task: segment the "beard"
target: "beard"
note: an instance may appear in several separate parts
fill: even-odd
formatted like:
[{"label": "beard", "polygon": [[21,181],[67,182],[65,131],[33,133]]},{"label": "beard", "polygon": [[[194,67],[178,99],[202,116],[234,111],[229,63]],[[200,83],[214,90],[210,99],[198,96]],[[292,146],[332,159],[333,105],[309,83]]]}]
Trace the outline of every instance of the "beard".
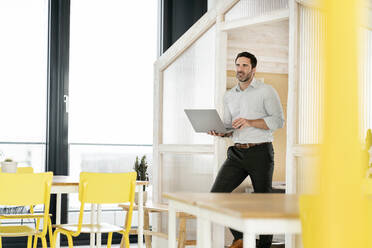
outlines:
[{"label": "beard", "polygon": [[253,71],[251,70],[250,72],[245,75],[243,74],[245,73],[241,73],[237,72],[236,77],[239,81],[243,83],[249,81],[253,76]]}]

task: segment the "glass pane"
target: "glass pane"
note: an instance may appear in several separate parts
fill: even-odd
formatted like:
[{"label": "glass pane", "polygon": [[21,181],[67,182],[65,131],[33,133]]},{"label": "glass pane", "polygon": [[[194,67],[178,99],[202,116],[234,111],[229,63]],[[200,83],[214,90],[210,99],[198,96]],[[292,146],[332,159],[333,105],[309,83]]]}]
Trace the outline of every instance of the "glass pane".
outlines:
[{"label": "glass pane", "polygon": [[[162,192],[179,192],[183,191],[188,192],[209,192],[213,183],[213,167],[214,155],[204,155],[194,154],[196,155],[170,154],[165,153],[162,157],[162,176],[161,174],[162,182]],[[191,240],[196,240],[196,220],[187,220],[187,238]],[[161,230],[166,233],[168,229],[168,216],[163,214],[161,216],[162,221]],[[163,202],[167,202],[167,199],[163,198]]]},{"label": "glass pane", "polygon": [[[147,158],[149,178],[151,181],[152,161],[152,146],[113,146],[91,145],[70,145],[69,151],[70,165],[70,176],[71,176],[78,180],[81,171],[92,172],[128,172],[133,171],[136,155],[140,158],[145,154]],[[79,209],[80,203],[79,203],[77,194],[69,194],[69,205],[70,209]],[[91,209],[88,205],[86,209]],[[150,191],[149,195],[151,195]]]},{"label": "glass pane", "polygon": [[164,82],[163,101],[163,144],[209,144],[213,143],[213,137],[209,136],[205,134],[195,133],[191,125],[184,112],[184,109],[191,108],[214,108],[215,78],[215,41],[216,35],[215,26],[213,26],[165,70],[163,78]]},{"label": "glass pane", "polygon": [[46,128],[47,56],[48,20],[47,22],[48,8],[46,0],[4,0],[0,2],[0,28],[1,32],[0,47],[0,104],[1,108],[0,135],[0,141],[25,142],[45,142]]},{"label": "glass pane", "polygon": [[124,144],[152,144],[153,102],[153,64],[156,60],[157,28],[157,1],[146,1],[144,9],[144,2],[140,1],[106,0],[77,0],[71,2],[70,78],[69,83],[70,98],[69,117],[69,142]]},{"label": "glass pane", "polygon": [[300,29],[305,31],[300,33],[299,38],[299,58],[298,99],[298,114],[299,112],[298,121],[299,128],[298,137],[298,144],[318,144],[321,140],[322,135],[321,130],[323,112],[322,105],[323,107],[324,65],[322,58],[324,47],[321,45],[324,40],[323,34],[325,29],[325,20],[324,16],[320,11],[300,6],[299,9],[299,23]]},{"label": "glass pane", "polygon": [[34,168],[34,172],[41,172],[45,171],[45,144],[27,144],[23,145],[19,144],[0,144],[0,161],[3,161],[3,158],[12,158],[13,160],[18,162],[18,166],[30,166]]},{"label": "glass pane", "polygon": [[176,192],[180,191],[199,192],[209,192],[213,183],[213,155],[198,155],[200,154],[193,155],[171,154],[165,153],[162,157],[163,160],[162,165],[162,176],[161,174],[162,182],[162,192]]},{"label": "glass pane", "polygon": [[226,13],[225,17],[225,21],[230,21],[239,19],[244,18],[249,18],[262,15],[275,10],[289,8],[288,4],[288,0],[240,0],[233,8]]}]

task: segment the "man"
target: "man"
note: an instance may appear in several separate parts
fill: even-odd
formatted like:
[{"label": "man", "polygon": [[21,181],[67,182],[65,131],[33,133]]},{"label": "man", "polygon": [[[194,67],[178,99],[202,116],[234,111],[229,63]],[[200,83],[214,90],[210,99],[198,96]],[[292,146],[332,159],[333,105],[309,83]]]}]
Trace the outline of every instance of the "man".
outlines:
[{"label": "man", "polygon": [[[212,187],[211,192],[232,192],[235,188],[239,186],[246,177],[250,176],[255,193],[267,193],[271,192],[272,186],[272,178],[274,166],[274,153],[272,144],[273,138],[273,131],[284,126],[284,119],[283,112],[279,97],[274,88],[255,79],[254,76],[256,71],[257,59],[253,54],[247,52],[243,52],[238,54],[235,60],[236,74],[239,84],[227,92],[224,97],[224,125],[234,127],[233,133],[223,134],[212,131],[208,132],[212,136],[227,137],[231,136],[235,145],[228,148],[226,160],[222,166]],[[258,243],[258,248],[270,248],[272,241],[272,235],[260,235],[260,239]],[[234,241],[230,248],[237,248],[242,247],[242,233],[231,229],[231,231],[234,237]]]}]

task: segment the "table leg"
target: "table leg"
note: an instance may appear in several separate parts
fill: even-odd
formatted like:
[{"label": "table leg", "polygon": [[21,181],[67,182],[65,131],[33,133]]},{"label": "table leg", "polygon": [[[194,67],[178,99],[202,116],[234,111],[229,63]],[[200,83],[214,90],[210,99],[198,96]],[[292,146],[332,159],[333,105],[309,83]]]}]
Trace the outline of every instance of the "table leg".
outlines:
[{"label": "table leg", "polygon": [[[99,204],[97,204],[97,222],[95,223],[100,224],[101,222],[101,216],[102,212],[101,205]],[[97,247],[100,248],[101,246],[101,233],[97,233]]]},{"label": "table leg", "polygon": [[169,205],[168,227],[168,247],[172,248],[171,247],[175,248],[176,246],[176,211],[173,205],[173,204],[172,200],[169,201]]},{"label": "table leg", "polygon": [[[62,195],[61,193],[57,193],[56,196],[56,225],[62,224],[61,223],[61,199]],[[60,234],[58,234],[55,246],[57,248],[61,247],[60,246]]]},{"label": "table leg", "polygon": [[139,185],[138,190],[138,248],[142,248],[143,246],[143,222],[144,218],[143,203],[143,186],[141,185]]},{"label": "table leg", "polygon": [[[90,215],[91,220],[91,224],[95,224],[95,216],[96,208],[96,204],[91,204],[91,217]],[[92,233],[90,235],[90,248],[94,248],[95,246],[95,235],[96,234]]]},{"label": "table leg", "polygon": [[197,247],[200,248],[211,248],[211,222],[205,219],[198,217],[197,218]]},{"label": "table leg", "polygon": [[252,233],[246,232],[244,232],[243,237],[243,247],[248,248],[255,248],[256,246],[256,235]]}]

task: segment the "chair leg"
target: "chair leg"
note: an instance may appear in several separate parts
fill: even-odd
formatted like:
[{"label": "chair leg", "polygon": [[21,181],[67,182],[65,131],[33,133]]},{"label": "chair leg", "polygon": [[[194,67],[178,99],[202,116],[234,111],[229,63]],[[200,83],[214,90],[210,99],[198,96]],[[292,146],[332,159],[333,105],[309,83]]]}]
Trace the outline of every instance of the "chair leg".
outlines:
[{"label": "chair leg", "polygon": [[42,245],[43,248],[47,248],[47,246],[46,237],[44,236],[45,237],[41,237]]},{"label": "chair leg", "polygon": [[179,228],[178,243],[178,248],[183,248],[185,247],[186,235],[186,218],[182,217],[180,217],[180,224]]},{"label": "chair leg", "polygon": [[35,234],[34,239],[33,248],[37,248],[38,235],[37,237]]},{"label": "chair leg", "polygon": [[67,235],[68,243],[69,248],[73,248],[73,243],[72,236],[69,234]]},{"label": "chair leg", "polygon": [[[120,245],[120,248],[129,248],[127,247],[126,247],[125,234],[123,234],[122,237]],[[126,225],[128,217],[128,212],[126,212],[125,220],[124,223],[124,227],[126,227]]]},{"label": "chair leg", "polygon": [[125,237],[125,248],[129,248],[130,247],[129,242],[129,234],[126,234]]},{"label": "chair leg", "polygon": [[[150,230],[149,223],[149,212],[146,208],[146,210],[144,210],[144,230]],[[152,248],[152,244],[151,235],[145,235],[145,242],[146,248]]]},{"label": "chair leg", "polygon": [[2,240],[0,235],[0,248],[2,248]]},{"label": "chair leg", "polygon": [[[33,248],[37,248],[37,242],[39,237],[36,235],[34,237],[34,241]],[[39,230],[40,224],[40,218],[38,218],[36,222],[35,229],[38,230]]]},{"label": "chair leg", "polygon": [[59,233],[58,230],[55,230],[54,234],[53,235],[53,242],[51,246],[53,248],[55,248],[55,246],[57,239]]},{"label": "chair leg", "polygon": [[48,227],[49,237],[50,247],[54,247],[53,242],[53,234],[52,227],[51,218],[49,217],[48,223]]},{"label": "chair leg", "polygon": [[113,233],[112,232],[108,233],[108,235],[107,248],[111,248],[112,239]]},{"label": "chair leg", "polygon": [[31,235],[29,236],[28,237],[27,248],[31,248],[32,246],[32,237],[34,236]]},{"label": "chair leg", "polygon": [[125,239],[124,235],[126,234],[123,234],[122,237],[120,244],[120,248],[125,248]]}]

